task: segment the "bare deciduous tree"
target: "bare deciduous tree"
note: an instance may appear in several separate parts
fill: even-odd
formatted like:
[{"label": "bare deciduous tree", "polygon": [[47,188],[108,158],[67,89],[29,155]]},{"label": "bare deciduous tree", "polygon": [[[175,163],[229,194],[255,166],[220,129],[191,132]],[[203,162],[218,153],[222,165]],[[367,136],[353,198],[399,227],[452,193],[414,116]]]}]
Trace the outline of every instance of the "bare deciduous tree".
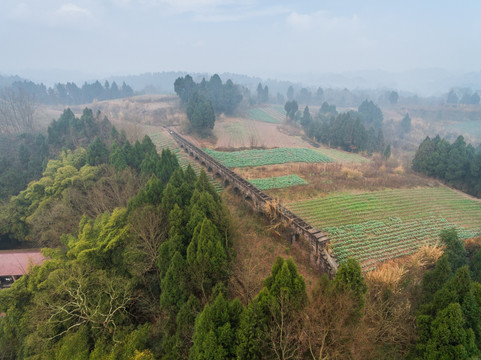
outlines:
[{"label": "bare deciduous tree", "polygon": [[54,273],[56,285],[55,293],[43,299],[46,303],[46,307],[48,314],[48,325],[64,329],[49,339],[53,340],[85,324],[89,324],[93,327],[106,329],[113,336],[114,342],[117,326],[128,313],[128,307],[135,299],[128,284],[122,279],[113,277],[103,271],[89,273],[84,269],[75,267]]},{"label": "bare deciduous tree", "polygon": [[276,359],[281,360],[299,359],[301,356],[300,352],[303,341],[304,334],[302,320],[300,314],[290,309],[288,297],[285,292],[282,291],[276,302],[271,305],[271,309],[272,320],[269,329],[269,344],[274,354]]},{"label": "bare deciduous tree", "polygon": [[254,257],[250,248],[242,243],[235,248],[237,256],[236,260],[233,264],[233,274],[230,285],[236,296],[239,297],[244,304],[250,303],[255,296],[260,290],[262,286],[262,279],[260,275],[261,265],[256,257]]},{"label": "bare deciduous tree", "polygon": [[33,130],[33,117],[35,110],[35,105],[34,96],[26,92],[22,89],[18,88],[17,89],[9,87],[4,89],[0,93],[0,132],[5,133],[12,133],[27,132]]},{"label": "bare deciduous tree", "polygon": [[306,349],[310,356],[314,360],[320,360],[352,358],[351,348],[354,341],[358,334],[356,325],[351,323],[350,318],[354,302],[351,298],[349,293],[336,293],[327,288],[321,289],[316,289],[313,294],[313,300],[306,309],[305,313]]},{"label": "bare deciduous tree", "polygon": [[131,220],[131,229],[136,238],[130,246],[132,247],[131,251],[134,252],[141,261],[132,263],[132,270],[139,275],[141,275],[154,270],[158,271],[156,264],[158,257],[158,252],[160,245],[166,240],[168,227],[166,220],[159,211],[152,206],[145,206],[134,211]]}]

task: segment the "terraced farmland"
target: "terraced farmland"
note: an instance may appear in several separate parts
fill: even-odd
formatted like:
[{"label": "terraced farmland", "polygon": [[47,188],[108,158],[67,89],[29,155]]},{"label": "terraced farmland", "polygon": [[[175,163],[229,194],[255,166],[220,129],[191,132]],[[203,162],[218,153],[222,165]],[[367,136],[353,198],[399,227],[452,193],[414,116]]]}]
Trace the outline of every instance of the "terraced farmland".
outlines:
[{"label": "terraced farmland", "polygon": [[379,262],[411,253],[426,243],[433,244],[437,242],[441,230],[452,227],[457,228],[462,238],[481,236],[481,202],[470,199],[446,187],[429,188],[388,190],[357,194],[336,194],[321,198],[290,203],[287,207],[306,221],[329,233],[334,254],[342,262],[348,257],[358,258],[364,269],[370,269]]},{"label": "terraced farmland", "polygon": [[208,149],[202,149],[207,153],[226,166],[231,168],[238,167],[244,167],[268,165],[289,163],[294,162],[319,163],[333,162],[330,158],[314,150],[306,148],[275,148],[277,149],[261,150],[249,150],[230,152],[221,152]]},{"label": "terraced farmland", "polygon": [[282,176],[266,178],[256,179],[249,179],[250,184],[251,183],[261,190],[267,190],[275,188],[285,188],[293,186],[302,185],[307,185],[307,182],[303,179],[296,175],[288,175],[286,176]]}]

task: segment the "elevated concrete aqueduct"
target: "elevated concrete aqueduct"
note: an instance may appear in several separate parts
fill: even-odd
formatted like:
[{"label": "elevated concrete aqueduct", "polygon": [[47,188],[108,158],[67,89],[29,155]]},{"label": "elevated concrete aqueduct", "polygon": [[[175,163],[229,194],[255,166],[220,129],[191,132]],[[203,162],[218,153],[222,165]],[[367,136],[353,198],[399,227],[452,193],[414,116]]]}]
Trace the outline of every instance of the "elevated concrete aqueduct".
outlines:
[{"label": "elevated concrete aqueduct", "polygon": [[311,254],[311,261],[322,270],[333,276],[337,270],[338,264],[335,258],[326,249],[329,239],[327,235],[304,221],[280,204],[275,202],[272,198],[231,170],[172,130],[168,129],[169,133],[186,152],[200,162],[207,170],[223,180],[225,186],[232,186],[235,192],[243,195],[246,200],[255,210],[265,214],[270,213],[274,210],[276,214],[283,222],[291,232],[293,241],[297,240],[300,235],[309,241],[312,249]]}]

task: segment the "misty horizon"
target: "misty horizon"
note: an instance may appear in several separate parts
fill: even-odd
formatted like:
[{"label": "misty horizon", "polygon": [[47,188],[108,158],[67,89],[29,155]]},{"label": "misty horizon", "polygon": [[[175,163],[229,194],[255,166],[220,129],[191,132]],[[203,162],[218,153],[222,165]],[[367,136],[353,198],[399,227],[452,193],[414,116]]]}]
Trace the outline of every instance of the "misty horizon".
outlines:
[{"label": "misty horizon", "polygon": [[[421,3],[412,1],[389,5],[379,1],[332,3],[278,1],[166,0],[69,1],[51,0],[40,2],[7,0],[0,4],[0,27],[2,35],[3,55],[0,61],[0,73],[19,76],[42,82],[88,81],[93,79],[161,72],[178,71],[193,73],[235,73],[267,79],[287,80],[310,85],[306,80],[330,80],[324,86],[336,86],[335,76],[341,75],[348,78],[359,78],[359,86],[381,86],[432,94],[435,86],[465,86],[468,81],[459,80],[468,73],[478,73],[481,49],[475,45],[481,33],[481,4],[476,2],[462,4],[429,1]],[[412,74],[413,80],[411,85],[405,80],[405,74]],[[433,83],[427,87],[423,82]],[[440,88],[438,92],[448,91]]]}]

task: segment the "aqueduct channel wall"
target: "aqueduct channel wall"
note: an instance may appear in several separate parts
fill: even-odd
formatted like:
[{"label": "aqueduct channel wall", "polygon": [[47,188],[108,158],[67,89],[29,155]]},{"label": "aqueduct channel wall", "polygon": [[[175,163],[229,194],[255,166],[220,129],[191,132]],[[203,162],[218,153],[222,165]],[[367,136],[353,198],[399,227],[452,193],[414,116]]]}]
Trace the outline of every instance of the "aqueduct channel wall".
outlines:
[{"label": "aqueduct channel wall", "polygon": [[307,239],[311,247],[311,261],[323,271],[332,276],[336,273],[338,266],[336,259],[328,252],[326,246],[329,242],[329,238],[326,234],[307,223],[280,204],[273,201],[271,197],[203,151],[172,130],[168,129],[169,133],[186,152],[206,167],[207,171],[212,173],[217,177],[221,178],[225,186],[232,186],[235,192],[242,195],[251,206],[257,211],[266,214],[268,209],[274,206],[277,215],[283,220],[291,234],[294,242],[300,235]]}]

